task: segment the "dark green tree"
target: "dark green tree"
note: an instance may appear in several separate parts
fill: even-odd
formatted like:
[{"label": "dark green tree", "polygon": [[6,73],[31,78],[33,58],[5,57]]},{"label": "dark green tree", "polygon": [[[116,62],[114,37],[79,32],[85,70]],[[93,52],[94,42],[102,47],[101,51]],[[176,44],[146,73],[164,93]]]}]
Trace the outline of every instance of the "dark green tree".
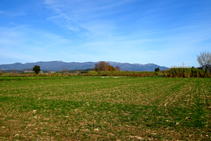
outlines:
[{"label": "dark green tree", "polygon": [[159,72],[160,71],[159,67],[157,68],[155,68],[155,72]]},{"label": "dark green tree", "polygon": [[37,74],[41,71],[40,66],[36,65],[33,67],[33,71]]}]

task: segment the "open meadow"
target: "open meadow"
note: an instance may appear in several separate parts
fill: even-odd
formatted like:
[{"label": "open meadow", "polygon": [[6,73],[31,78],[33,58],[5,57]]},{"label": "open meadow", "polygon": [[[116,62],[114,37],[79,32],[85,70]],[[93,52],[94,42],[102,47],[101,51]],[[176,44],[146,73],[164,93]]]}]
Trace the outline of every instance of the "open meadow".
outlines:
[{"label": "open meadow", "polygon": [[134,77],[102,76],[78,76],[56,77],[6,77],[0,76],[0,140],[97,140],[211,140],[211,78],[176,78],[154,77]]}]

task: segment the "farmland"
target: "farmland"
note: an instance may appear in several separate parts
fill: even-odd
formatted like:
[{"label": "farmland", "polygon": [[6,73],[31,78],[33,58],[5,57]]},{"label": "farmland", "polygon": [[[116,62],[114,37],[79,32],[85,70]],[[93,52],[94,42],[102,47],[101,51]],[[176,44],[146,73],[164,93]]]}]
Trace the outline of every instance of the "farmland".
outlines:
[{"label": "farmland", "polygon": [[211,78],[176,78],[154,77],[145,77],[91,76],[68,76],[66,77],[0,77],[0,140],[94,140],[188,140],[211,140]]}]

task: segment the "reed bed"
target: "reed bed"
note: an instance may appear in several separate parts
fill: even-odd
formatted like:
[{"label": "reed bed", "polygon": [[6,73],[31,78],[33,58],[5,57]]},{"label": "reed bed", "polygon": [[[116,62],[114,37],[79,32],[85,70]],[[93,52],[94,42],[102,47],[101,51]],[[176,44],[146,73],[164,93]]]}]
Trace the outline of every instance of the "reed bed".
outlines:
[{"label": "reed bed", "polygon": [[183,68],[181,67],[179,68],[172,68],[168,70],[163,72],[166,77],[185,77],[183,78],[198,77],[196,78],[203,77],[201,78],[211,77],[211,74],[209,70],[208,69],[202,70],[204,69],[187,68]]}]

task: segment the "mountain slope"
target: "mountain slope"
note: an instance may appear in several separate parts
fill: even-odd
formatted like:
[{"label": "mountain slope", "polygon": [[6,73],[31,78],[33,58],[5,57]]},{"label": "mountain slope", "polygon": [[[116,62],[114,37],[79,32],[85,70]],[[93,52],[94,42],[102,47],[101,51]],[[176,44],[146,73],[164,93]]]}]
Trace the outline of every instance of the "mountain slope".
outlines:
[{"label": "mountain slope", "polygon": [[[21,70],[29,68],[33,68],[35,65],[39,65],[40,66],[42,70],[50,70],[59,71],[64,68],[68,69],[69,70],[82,70],[87,69],[94,68],[94,65],[98,62],[82,62],[84,63],[76,62],[68,62],[70,63],[59,61],[50,61],[48,62],[43,62],[29,63],[21,64],[23,63],[6,64],[0,65],[0,70]],[[111,62],[109,61],[108,63],[113,66],[118,66],[124,71],[154,71],[154,69],[158,67],[162,70],[168,69],[167,67],[161,66],[154,64],[151,63],[147,64],[133,64],[127,63]]]}]

